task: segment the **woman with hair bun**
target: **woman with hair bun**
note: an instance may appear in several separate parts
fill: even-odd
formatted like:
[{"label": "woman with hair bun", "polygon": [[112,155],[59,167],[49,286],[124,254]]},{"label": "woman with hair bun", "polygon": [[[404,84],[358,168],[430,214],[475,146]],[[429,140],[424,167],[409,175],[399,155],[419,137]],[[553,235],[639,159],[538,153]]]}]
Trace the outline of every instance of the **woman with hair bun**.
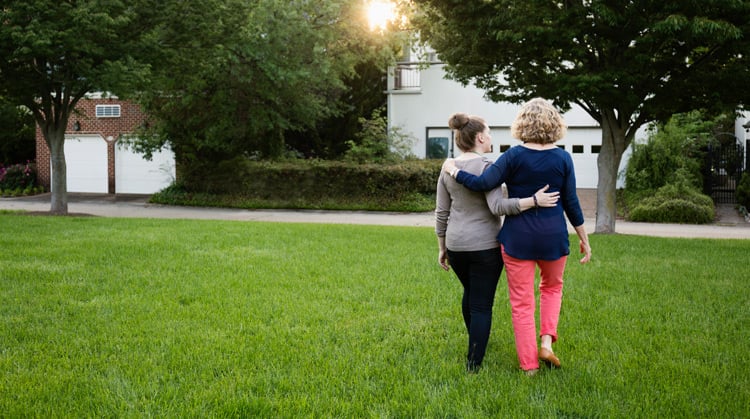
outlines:
[{"label": "woman with hair bun", "polygon": [[[503,262],[496,236],[501,226],[501,215],[517,213],[535,207],[535,202],[542,206],[554,206],[559,198],[557,193],[545,193],[546,187],[540,189],[533,197],[505,199],[501,188],[497,187],[485,193],[471,191],[460,185],[446,173],[442,173],[438,180],[436,197],[436,232],[439,248],[438,262],[444,270],[453,269],[462,285],[463,293],[461,305],[463,318],[469,339],[466,366],[468,372],[477,373],[484,359],[491,328],[492,312],[496,288],[503,266]],[[456,143],[462,153],[454,162],[466,172],[480,174],[493,162],[480,155],[491,150],[491,138],[489,128],[483,119],[463,113],[456,113],[449,118],[449,127],[453,130]]]},{"label": "woman with hair bun", "polygon": [[[591,257],[591,249],[584,225],[584,219],[577,195],[573,162],[570,154],[554,145],[564,136],[566,128],[562,117],[552,104],[541,98],[534,98],[523,105],[511,127],[511,135],[524,143],[505,151],[480,177],[455,161],[447,160],[442,168],[460,183],[473,191],[487,191],[505,183],[510,197],[526,196],[541,185],[549,185],[551,190],[560,192],[561,204],[548,208],[536,208],[516,216],[508,217],[498,236],[506,269],[517,353],[521,368],[530,377],[538,372],[540,360],[550,366],[560,367],[561,363],[552,349],[552,343],[558,339],[557,329],[562,299],[563,275],[567,258],[570,252],[566,216],[575,229],[579,239],[580,250],[584,255],[579,263],[588,263]],[[540,326],[541,348],[537,348],[534,289],[536,266],[540,267]]]}]

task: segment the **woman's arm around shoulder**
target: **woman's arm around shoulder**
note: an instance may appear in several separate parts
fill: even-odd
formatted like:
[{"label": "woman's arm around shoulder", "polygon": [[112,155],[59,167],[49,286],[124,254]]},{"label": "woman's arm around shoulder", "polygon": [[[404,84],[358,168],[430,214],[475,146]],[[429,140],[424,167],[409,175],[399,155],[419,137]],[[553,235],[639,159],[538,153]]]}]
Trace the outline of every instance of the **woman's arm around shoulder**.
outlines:
[{"label": "woman's arm around shoulder", "polygon": [[505,215],[516,215],[531,208],[548,207],[552,207],[556,206],[559,199],[559,192],[545,192],[549,189],[549,185],[546,185],[531,196],[526,198],[504,198],[501,187],[496,188],[486,194],[487,202],[488,206],[493,214],[498,216]]},{"label": "woman's arm around shoulder", "polygon": [[443,166],[443,170],[451,175],[459,183],[474,191],[489,191],[501,185],[504,183],[508,168],[508,151],[502,155],[479,176],[474,175],[456,167],[455,162],[450,159],[446,160]]}]

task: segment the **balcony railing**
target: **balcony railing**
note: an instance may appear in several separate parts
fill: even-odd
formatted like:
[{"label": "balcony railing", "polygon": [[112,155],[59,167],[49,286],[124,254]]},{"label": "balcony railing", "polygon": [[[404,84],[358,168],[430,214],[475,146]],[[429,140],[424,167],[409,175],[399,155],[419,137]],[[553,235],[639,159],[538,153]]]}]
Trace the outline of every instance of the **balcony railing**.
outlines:
[{"label": "balcony railing", "polygon": [[418,89],[421,87],[420,80],[420,71],[419,64],[415,63],[398,63],[394,70],[394,90],[407,90]]}]

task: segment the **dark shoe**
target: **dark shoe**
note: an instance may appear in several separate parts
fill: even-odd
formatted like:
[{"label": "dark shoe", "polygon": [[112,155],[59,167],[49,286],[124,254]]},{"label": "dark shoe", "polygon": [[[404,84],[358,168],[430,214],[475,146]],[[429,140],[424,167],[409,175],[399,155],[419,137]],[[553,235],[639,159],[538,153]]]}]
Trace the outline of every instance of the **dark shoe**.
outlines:
[{"label": "dark shoe", "polygon": [[467,373],[474,374],[478,373],[479,372],[481,368],[481,364],[477,364],[476,362],[472,361],[467,361],[466,368]]},{"label": "dark shoe", "polygon": [[539,352],[539,359],[541,360],[550,367],[554,366],[555,367],[560,368],[561,364],[559,359],[556,356],[551,350],[545,348],[541,348]]}]

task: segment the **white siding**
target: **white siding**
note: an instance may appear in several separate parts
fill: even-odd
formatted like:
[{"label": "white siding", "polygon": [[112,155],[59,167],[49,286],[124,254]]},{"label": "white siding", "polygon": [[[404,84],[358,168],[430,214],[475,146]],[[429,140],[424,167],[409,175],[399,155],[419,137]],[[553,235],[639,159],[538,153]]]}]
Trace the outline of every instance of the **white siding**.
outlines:
[{"label": "white siding", "polygon": [[[450,115],[456,112],[464,112],[484,118],[492,129],[493,151],[487,156],[494,159],[500,156],[500,147],[519,144],[519,141],[510,137],[509,128],[519,109],[518,105],[507,103],[494,103],[485,99],[482,91],[471,85],[465,87],[458,83],[444,78],[443,65],[434,64],[421,70],[418,79],[419,87],[397,90],[393,89],[393,71],[389,72],[388,111],[389,127],[400,127],[404,133],[413,136],[416,140],[412,151],[417,156],[423,158],[427,157],[428,138],[441,137],[449,138],[449,155],[457,156],[460,152],[452,143],[452,136],[446,124]],[[601,145],[601,131],[595,120],[579,107],[575,106],[563,115],[568,127],[568,132],[565,138],[559,142],[573,156],[578,187],[583,188],[596,188],[598,182],[597,159],[598,155],[592,147]],[[629,152],[625,152],[620,169],[625,167]],[[618,186],[623,186],[620,179]]]}]

